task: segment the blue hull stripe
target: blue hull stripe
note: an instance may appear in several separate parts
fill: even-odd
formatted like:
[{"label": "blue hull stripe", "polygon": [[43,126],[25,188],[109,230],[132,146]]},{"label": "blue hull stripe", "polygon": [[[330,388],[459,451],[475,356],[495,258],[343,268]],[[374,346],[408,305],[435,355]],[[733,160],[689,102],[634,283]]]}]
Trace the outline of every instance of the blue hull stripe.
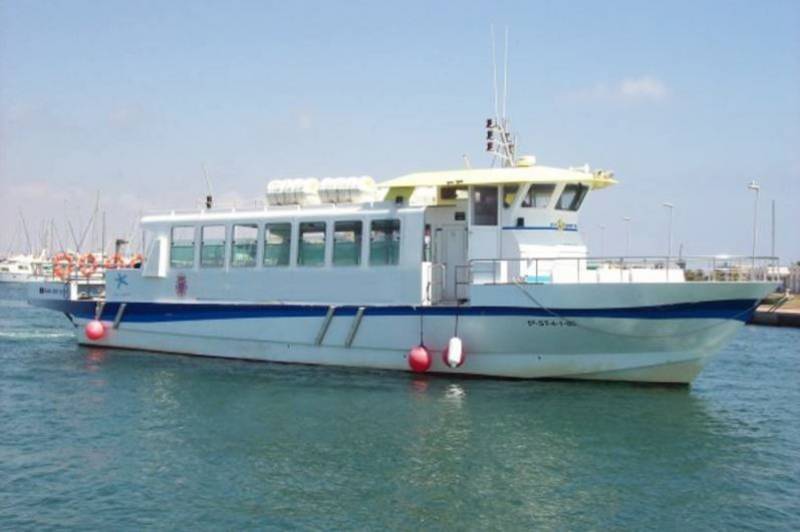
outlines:
[{"label": "blue hull stripe", "polygon": [[[480,316],[550,318],[556,316],[566,318],[676,319],[733,319],[747,322],[759,301],[748,299],[739,299],[683,303],[655,306],[615,308],[554,308],[546,310],[535,307],[472,306],[467,307],[367,306],[364,316]],[[327,305],[247,304],[223,303],[168,303],[135,302],[127,304],[123,318],[124,322],[160,322],[260,318],[291,318],[324,317],[329,309]],[[95,315],[95,303],[91,301],[33,300],[34,304],[71,314],[79,318],[90,319]],[[102,313],[102,320],[113,320],[119,307],[119,303],[106,303]],[[358,306],[336,306],[335,316],[355,316]]]}]

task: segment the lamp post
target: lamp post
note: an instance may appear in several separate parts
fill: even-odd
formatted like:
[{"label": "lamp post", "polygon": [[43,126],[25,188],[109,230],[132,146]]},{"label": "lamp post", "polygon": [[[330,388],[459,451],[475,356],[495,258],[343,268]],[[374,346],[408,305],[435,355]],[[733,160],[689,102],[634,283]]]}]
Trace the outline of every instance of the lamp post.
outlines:
[{"label": "lamp post", "polygon": [[669,202],[663,202],[661,205],[668,209],[668,249],[667,255],[668,261],[671,256],[672,242],[672,226],[674,205]]},{"label": "lamp post", "polygon": [[669,273],[671,256],[672,242],[672,226],[674,205],[669,202],[663,202],[661,205],[668,209],[668,249],[666,263],[665,267],[667,280],[669,280]]},{"label": "lamp post", "polygon": [[755,192],[754,208],[753,227],[752,257],[751,277],[752,279],[755,273],[756,261],[757,234],[758,205],[760,186],[756,181],[752,180],[747,188]]},{"label": "lamp post", "polygon": [[775,251],[775,200],[773,199],[771,203],[771,251],[770,255],[773,259],[776,256]]},{"label": "lamp post", "polygon": [[631,229],[631,225],[630,223],[632,219],[628,216],[624,216],[623,220],[626,224],[626,250],[625,255],[630,257],[630,245]]}]

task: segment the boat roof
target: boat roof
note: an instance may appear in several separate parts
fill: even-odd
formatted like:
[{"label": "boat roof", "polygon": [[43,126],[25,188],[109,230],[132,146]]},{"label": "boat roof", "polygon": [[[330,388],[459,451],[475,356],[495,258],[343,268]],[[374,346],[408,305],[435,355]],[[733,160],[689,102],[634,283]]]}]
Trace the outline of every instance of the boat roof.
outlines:
[{"label": "boat roof", "polygon": [[473,169],[464,169],[444,171],[412,173],[380,183],[379,186],[392,188],[413,187],[488,185],[519,183],[580,183],[595,189],[604,188],[617,183],[611,172],[601,170],[591,171],[586,167],[577,169],[573,168],[566,169],[534,165],[513,167]]},{"label": "boat roof", "polygon": [[305,220],[314,218],[335,220],[359,215],[374,216],[403,214],[423,211],[425,207],[417,206],[405,206],[399,207],[392,202],[385,201],[350,204],[283,205],[256,209],[229,209],[217,208],[213,210],[197,209],[149,214],[141,218],[142,225],[186,223],[224,223],[253,222],[274,220],[279,221],[295,219]]},{"label": "boat roof", "polygon": [[[405,191],[404,196],[410,196],[412,190],[418,188],[539,183],[555,184],[564,183],[582,184],[595,190],[617,184],[612,172],[600,170],[591,171],[588,166],[569,169],[532,165],[511,167],[454,170],[412,173],[382,182],[377,185],[387,190],[387,197],[393,197],[394,192]],[[197,209],[181,212],[173,211],[149,215],[142,218],[142,224],[150,224],[184,222],[191,223],[203,221],[231,221],[280,218],[292,218],[324,215],[333,218],[357,212],[376,214],[382,211],[413,210],[419,209],[421,205],[405,205],[399,208],[395,202],[383,200],[349,204],[320,204],[272,206],[262,209],[216,209],[212,211]],[[438,199],[428,205],[442,204]]]}]

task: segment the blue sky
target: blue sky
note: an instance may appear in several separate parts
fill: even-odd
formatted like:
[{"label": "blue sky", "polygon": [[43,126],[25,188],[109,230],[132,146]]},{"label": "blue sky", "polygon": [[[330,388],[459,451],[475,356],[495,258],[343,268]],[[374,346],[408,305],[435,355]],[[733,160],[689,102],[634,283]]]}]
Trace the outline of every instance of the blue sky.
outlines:
[{"label": "blue sky", "polygon": [[0,225],[0,253],[14,240],[19,206],[33,229],[52,217],[60,227],[84,224],[99,190],[110,233],[126,233],[139,211],[191,207],[204,190],[201,164],[207,164],[217,196],[242,202],[262,195],[269,178],[369,174],[381,181],[410,171],[459,168],[466,153],[476,166],[490,163],[483,153],[483,121],[493,109],[489,25],[511,27],[509,111],[523,152],[535,154],[542,165],[584,165],[614,170],[622,185],[598,192],[586,206],[580,225],[595,255],[600,253],[600,225],[605,225],[605,253],[624,253],[624,216],[632,217],[633,253],[664,253],[666,245],[666,200],[675,204],[675,241],[689,254],[750,253],[753,197],[745,186],[752,178],[761,182],[760,253],[769,253],[769,202],[776,199],[778,218],[777,253],[786,259],[800,259],[800,2],[768,0],[763,2],[514,2],[436,3],[279,2],[0,2]]}]

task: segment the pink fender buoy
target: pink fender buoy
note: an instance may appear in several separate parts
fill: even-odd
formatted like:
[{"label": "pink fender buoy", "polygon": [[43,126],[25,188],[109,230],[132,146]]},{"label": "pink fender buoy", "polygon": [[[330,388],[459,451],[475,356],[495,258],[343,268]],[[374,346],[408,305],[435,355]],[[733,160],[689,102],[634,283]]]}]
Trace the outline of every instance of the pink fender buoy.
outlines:
[{"label": "pink fender buoy", "polygon": [[465,354],[463,350],[463,346],[459,337],[452,337],[449,341],[447,346],[442,353],[443,362],[449,367],[454,369],[464,364],[465,360]]},{"label": "pink fender buoy", "polygon": [[408,352],[407,357],[409,366],[412,371],[418,373],[424,373],[430,368],[432,361],[429,351],[422,345],[414,347]]},{"label": "pink fender buoy", "polygon": [[90,340],[99,340],[104,336],[105,332],[105,327],[101,321],[97,320],[92,320],[87,323],[85,327],[85,333],[86,337]]}]

